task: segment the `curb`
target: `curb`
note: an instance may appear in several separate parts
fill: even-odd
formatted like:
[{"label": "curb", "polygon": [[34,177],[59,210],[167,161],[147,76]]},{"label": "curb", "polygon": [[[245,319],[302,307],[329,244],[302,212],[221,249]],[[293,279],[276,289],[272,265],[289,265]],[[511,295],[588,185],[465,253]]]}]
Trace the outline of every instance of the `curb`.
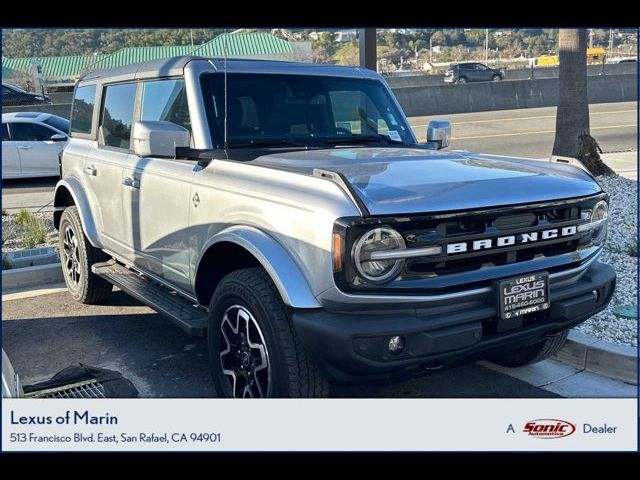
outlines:
[{"label": "curb", "polygon": [[579,370],[591,372],[634,385],[638,385],[638,353],[636,347],[617,344],[586,335],[578,331],[570,330],[566,345],[554,358],[559,361]]},{"label": "curb", "polygon": [[53,247],[42,247],[44,248],[25,249],[6,253],[4,256],[11,264],[13,269],[19,269],[27,267],[40,265],[59,264],[60,262],[56,249]]},{"label": "curb", "polygon": [[59,262],[53,264],[32,266],[28,267],[6,270],[2,270],[2,290],[16,289],[20,288],[40,286],[55,283],[59,283],[64,281],[61,265]]}]

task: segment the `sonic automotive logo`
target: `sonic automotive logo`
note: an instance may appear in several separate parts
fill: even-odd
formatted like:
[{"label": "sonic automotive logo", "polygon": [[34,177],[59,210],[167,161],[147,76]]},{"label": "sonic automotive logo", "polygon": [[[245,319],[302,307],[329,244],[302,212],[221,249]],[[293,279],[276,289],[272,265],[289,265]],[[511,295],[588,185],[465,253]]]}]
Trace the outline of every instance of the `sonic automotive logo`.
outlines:
[{"label": "sonic automotive logo", "polygon": [[526,423],[522,432],[529,434],[528,435],[543,439],[552,439],[566,437],[573,434],[576,430],[576,426],[572,423],[564,420],[556,419],[536,419]]}]

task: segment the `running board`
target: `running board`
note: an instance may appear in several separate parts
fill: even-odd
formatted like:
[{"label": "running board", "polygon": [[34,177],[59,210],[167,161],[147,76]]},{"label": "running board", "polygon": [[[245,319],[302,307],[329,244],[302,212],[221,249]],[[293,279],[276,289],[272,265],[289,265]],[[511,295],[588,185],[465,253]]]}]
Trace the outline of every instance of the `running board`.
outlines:
[{"label": "running board", "polygon": [[188,334],[194,336],[205,337],[208,321],[207,314],[193,305],[189,300],[148,279],[112,260],[92,265],[92,272],[98,275],[156,311],[168,318]]}]

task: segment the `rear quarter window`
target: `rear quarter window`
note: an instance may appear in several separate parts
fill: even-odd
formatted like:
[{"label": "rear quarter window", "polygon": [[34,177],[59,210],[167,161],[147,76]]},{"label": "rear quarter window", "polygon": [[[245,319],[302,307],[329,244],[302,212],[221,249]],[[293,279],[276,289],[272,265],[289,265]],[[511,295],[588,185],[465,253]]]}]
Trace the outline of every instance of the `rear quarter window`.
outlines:
[{"label": "rear quarter window", "polygon": [[95,84],[78,87],[75,92],[72,108],[70,134],[76,133],[83,134],[91,134],[92,130],[92,126],[93,114],[95,106],[96,88]]}]

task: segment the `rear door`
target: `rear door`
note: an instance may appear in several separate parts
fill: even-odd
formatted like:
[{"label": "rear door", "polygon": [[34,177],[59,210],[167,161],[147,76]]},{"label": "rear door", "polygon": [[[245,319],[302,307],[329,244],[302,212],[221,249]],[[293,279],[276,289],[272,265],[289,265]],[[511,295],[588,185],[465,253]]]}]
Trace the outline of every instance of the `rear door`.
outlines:
[{"label": "rear door", "polygon": [[17,149],[20,158],[21,174],[26,177],[51,176],[55,176],[59,175],[59,164],[58,155],[63,147],[64,142],[58,142],[51,140],[52,136],[60,133],[55,130],[42,124],[34,122],[11,122],[11,138]]},{"label": "rear door", "polygon": [[2,178],[15,178],[20,176],[20,161],[18,151],[14,142],[10,140],[9,125],[6,123],[2,123]]},{"label": "rear door", "polygon": [[475,81],[475,69],[474,64],[461,64],[463,65],[459,65],[459,72],[458,77],[464,77],[470,82]]},{"label": "rear door", "polygon": [[98,120],[98,139],[88,151],[84,165],[83,174],[86,190],[92,194],[92,202],[101,232],[101,238],[106,249],[123,257],[127,252],[125,246],[122,198],[122,171],[124,164],[132,161],[133,156],[130,150],[130,140],[137,85],[137,83],[127,83],[107,85],[103,86],[102,100]]}]

